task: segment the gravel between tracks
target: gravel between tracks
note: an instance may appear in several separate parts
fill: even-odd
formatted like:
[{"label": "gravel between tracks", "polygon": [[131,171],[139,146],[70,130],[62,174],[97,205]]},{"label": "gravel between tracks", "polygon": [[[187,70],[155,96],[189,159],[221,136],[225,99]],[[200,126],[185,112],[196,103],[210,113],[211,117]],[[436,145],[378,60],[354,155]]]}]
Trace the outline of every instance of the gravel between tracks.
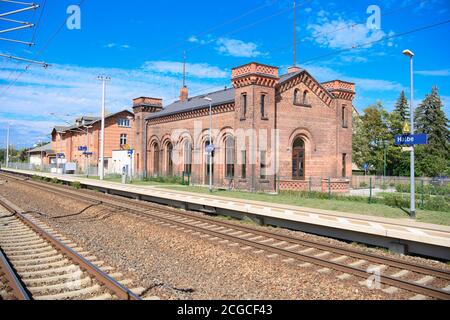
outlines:
[{"label": "gravel between tracks", "polygon": [[[78,213],[87,207],[86,203],[81,203],[42,191],[36,192],[31,187],[20,185],[10,180],[6,184],[0,185],[1,194],[25,210],[35,210],[50,215],[39,217],[54,228],[81,245],[119,270],[130,275],[142,286],[146,288],[145,296],[158,296],[163,299],[403,299],[414,295],[400,290],[397,294],[387,294],[380,290],[371,290],[357,283],[363,279],[353,277],[347,280],[338,280],[334,271],[323,274],[316,271],[318,267],[301,268],[294,263],[284,263],[279,258],[269,259],[263,254],[256,254],[210,241],[167,227],[152,224],[137,218],[111,212],[101,207],[93,207],[76,216],[55,219],[51,217]],[[344,246],[352,246],[333,240],[302,233],[276,229],[280,233],[289,234],[329,243],[338,243]],[[444,264],[414,257],[404,257],[404,259],[423,262],[444,268],[449,268]],[[378,253],[389,254],[381,250],[361,248]]]}]

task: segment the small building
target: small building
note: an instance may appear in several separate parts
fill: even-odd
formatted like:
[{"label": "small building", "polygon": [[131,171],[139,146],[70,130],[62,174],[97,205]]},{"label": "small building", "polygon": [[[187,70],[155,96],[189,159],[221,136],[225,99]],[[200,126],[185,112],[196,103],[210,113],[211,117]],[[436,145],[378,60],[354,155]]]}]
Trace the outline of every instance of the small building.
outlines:
[{"label": "small building", "polygon": [[40,146],[28,151],[29,159],[29,164],[32,166],[39,167],[43,168],[41,167],[47,166],[51,164],[51,158],[54,153],[51,142],[49,143],[44,145]]},{"label": "small building", "polygon": [[[85,173],[88,169],[95,175],[99,164],[100,154],[101,130],[101,117],[83,116],[76,119],[73,126],[56,126],[52,132],[52,141],[51,145],[56,155],[58,163],[65,164],[76,165],[76,171]],[[104,163],[105,173],[115,173],[119,174],[123,171],[114,164],[113,154],[119,154],[123,164],[123,153],[128,154],[128,150],[133,148],[133,126],[134,114],[128,110],[123,110],[118,112],[109,114],[105,117],[105,136]]]}]

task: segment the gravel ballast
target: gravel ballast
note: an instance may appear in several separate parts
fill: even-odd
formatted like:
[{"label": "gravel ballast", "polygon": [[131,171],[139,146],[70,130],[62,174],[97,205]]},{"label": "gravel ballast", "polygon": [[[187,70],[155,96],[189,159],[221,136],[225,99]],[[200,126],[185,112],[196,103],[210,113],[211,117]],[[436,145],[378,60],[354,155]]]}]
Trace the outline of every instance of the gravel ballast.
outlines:
[{"label": "gravel ballast", "polygon": [[[215,241],[168,227],[159,225],[133,216],[121,214],[101,205],[88,208],[88,204],[47,192],[37,191],[30,186],[24,186],[9,179],[8,183],[0,184],[0,190],[2,195],[23,209],[40,212],[37,217],[122,272],[132,276],[139,285],[147,289],[144,296],[157,296],[163,299],[352,299],[405,299],[415,294],[401,290],[393,294],[386,293],[381,290],[371,290],[358,283],[364,279],[354,277],[344,280],[337,280],[338,272],[319,273],[318,266],[300,267],[301,262],[284,263],[281,258],[268,258],[266,252],[258,254],[251,250],[244,251],[240,246],[234,247]],[[321,237],[309,235],[299,232],[276,229],[279,233],[346,246],[352,245]],[[449,269],[445,264],[415,257],[403,257],[402,259],[425,263]],[[391,255],[385,251],[370,248],[360,248],[385,255]]]}]

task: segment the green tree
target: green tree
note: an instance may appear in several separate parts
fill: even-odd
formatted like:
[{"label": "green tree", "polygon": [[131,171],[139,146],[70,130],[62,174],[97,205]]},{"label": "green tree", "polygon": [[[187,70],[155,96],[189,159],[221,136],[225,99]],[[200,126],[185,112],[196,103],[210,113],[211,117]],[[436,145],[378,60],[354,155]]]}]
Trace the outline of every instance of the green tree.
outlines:
[{"label": "green tree", "polygon": [[359,161],[363,163],[367,162],[371,168],[375,168],[378,174],[383,174],[384,168],[384,161],[385,151],[389,153],[389,145],[392,145],[393,139],[389,131],[389,114],[383,107],[381,102],[379,102],[375,105],[370,106],[364,110],[364,114],[361,118],[360,128],[356,129],[360,131],[356,133],[356,147],[360,154],[361,158]]},{"label": "green tree", "polygon": [[417,133],[423,133],[428,135],[428,145],[416,146],[417,154],[417,159],[418,175],[433,176],[443,175],[450,170],[450,139],[449,122],[443,110],[443,104],[439,95],[436,85],[415,111],[415,129]]},{"label": "green tree", "polygon": [[366,133],[364,132],[362,115],[361,117],[357,112],[353,112],[353,154],[352,158],[354,163],[356,163],[359,168],[363,168],[364,162],[365,164],[369,156],[369,140]]},{"label": "green tree", "polygon": [[394,135],[401,134],[403,133],[403,128],[405,123],[409,123],[410,119],[410,114],[409,110],[408,101],[405,95],[404,91],[402,91],[394,107],[394,109],[390,115],[391,131]]},{"label": "green tree", "polygon": [[[392,138],[396,135],[402,134],[405,123],[410,123],[410,114],[409,110],[408,101],[405,95],[404,91],[402,91],[395,105],[393,111],[389,114],[389,120],[390,134]],[[390,143],[388,154],[388,174],[396,176],[404,176],[409,175],[410,169],[410,158],[408,152],[403,152],[401,147],[393,145],[393,139],[391,145]]]}]

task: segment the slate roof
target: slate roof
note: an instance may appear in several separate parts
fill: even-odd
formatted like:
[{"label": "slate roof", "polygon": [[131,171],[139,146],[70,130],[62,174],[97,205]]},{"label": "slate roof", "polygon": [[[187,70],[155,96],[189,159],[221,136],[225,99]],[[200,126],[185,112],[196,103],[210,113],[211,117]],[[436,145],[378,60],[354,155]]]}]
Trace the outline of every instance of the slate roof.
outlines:
[{"label": "slate roof", "polygon": [[53,151],[51,147],[51,143],[49,143],[44,145],[33,149],[28,151],[28,153],[36,153],[40,152],[53,153]]},{"label": "slate roof", "polygon": [[[65,126],[55,126],[53,130],[59,132],[64,132],[74,130],[88,126],[95,124],[97,122],[101,121],[101,117],[91,117],[84,116],[77,119],[82,119],[86,120],[90,119],[92,121],[87,121],[83,124],[79,125]],[[113,113],[106,115],[105,119],[115,116],[123,112],[127,112],[134,117],[134,113],[133,113],[127,109],[125,109],[114,113]]]},{"label": "slate roof", "polygon": [[[212,104],[213,106],[226,104],[235,102],[235,92],[234,88],[229,88],[223,90],[197,96],[190,98],[186,101],[182,102],[181,101],[177,101],[167,106],[160,111],[156,113],[150,115],[145,119],[153,119],[194,110],[201,109],[205,108],[209,106],[209,102],[203,99],[206,97],[213,99]],[[299,74],[304,71],[302,68],[301,70],[287,74],[281,76],[279,82],[281,84],[291,79]]]}]

